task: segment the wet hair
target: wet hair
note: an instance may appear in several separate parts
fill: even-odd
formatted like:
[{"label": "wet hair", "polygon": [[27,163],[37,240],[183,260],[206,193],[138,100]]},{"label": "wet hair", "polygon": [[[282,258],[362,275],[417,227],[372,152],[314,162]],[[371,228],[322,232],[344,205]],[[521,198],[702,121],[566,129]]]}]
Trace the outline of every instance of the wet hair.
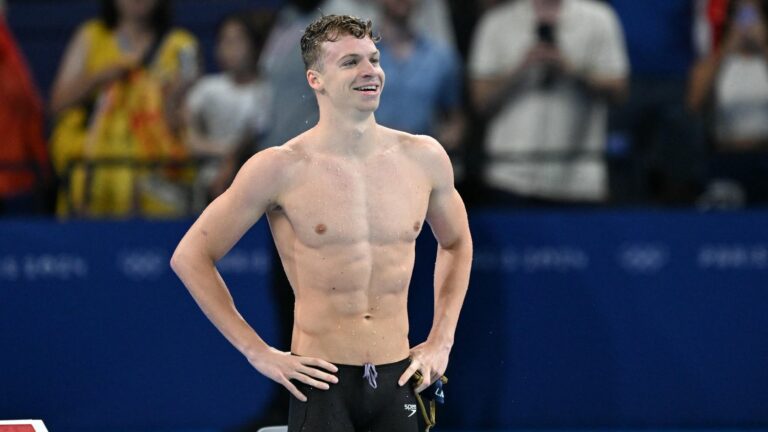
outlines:
[{"label": "wet hair", "polygon": [[274,21],[274,12],[267,10],[258,10],[256,11],[248,11],[230,14],[224,17],[218,24],[216,30],[217,37],[220,37],[223,30],[227,24],[234,23],[244,29],[250,45],[250,53],[254,68],[256,66]]},{"label": "wet hair", "polygon": [[[172,15],[172,0],[156,0],[156,2],[150,18],[150,23],[153,30],[158,33],[164,33],[171,27]],[[109,29],[114,29],[117,25],[120,18],[120,13],[117,4],[117,0],[101,0],[101,19]]]},{"label": "wet hair", "polygon": [[369,19],[365,21],[359,18],[347,15],[325,15],[309,24],[306,29],[301,39],[301,46],[302,58],[307,70],[317,65],[321,59],[322,51],[322,44],[325,42],[334,42],[344,36],[350,35],[360,39],[368,37],[374,42],[378,42],[381,38],[373,35],[372,27],[373,25]]}]

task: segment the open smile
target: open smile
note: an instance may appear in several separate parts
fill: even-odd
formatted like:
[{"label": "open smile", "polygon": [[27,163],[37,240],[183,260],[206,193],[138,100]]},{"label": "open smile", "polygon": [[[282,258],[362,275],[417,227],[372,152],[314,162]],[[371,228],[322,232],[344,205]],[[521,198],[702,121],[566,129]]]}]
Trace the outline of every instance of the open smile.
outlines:
[{"label": "open smile", "polygon": [[352,88],[356,91],[357,91],[361,92],[365,94],[372,95],[376,94],[379,92],[380,86],[375,84],[368,84],[370,85],[366,85]]}]

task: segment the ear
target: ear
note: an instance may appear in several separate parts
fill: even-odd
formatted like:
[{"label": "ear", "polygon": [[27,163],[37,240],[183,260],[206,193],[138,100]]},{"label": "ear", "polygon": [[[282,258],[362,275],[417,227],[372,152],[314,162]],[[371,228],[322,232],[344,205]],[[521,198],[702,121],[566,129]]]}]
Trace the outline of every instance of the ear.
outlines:
[{"label": "ear", "polygon": [[313,90],[320,92],[322,91],[323,85],[322,75],[319,71],[311,69],[306,70],[306,76],[308,83]]}]

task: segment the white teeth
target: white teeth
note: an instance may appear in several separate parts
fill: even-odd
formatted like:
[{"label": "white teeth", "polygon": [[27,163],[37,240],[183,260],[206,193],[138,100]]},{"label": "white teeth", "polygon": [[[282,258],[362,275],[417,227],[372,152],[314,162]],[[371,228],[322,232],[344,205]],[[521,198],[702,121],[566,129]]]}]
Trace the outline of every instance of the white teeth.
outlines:
[{"label": "white teeth", "polygon": [[365,87],[360,87],[355,90],[366,91],[376,91],[377,87],[375,86],[363,86]]}]

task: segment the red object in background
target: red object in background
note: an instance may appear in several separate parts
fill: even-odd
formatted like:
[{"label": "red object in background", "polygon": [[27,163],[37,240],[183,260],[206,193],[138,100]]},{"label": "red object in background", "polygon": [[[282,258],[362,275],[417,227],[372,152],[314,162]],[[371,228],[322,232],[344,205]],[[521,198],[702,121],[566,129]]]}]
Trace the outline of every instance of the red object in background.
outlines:
[{"label": "red object in background", "polygon": [[[0,132],[0,164],[35,164],[45,177],[49,174],[48,154],[44,137],[44,113],[43,104],[38,91],[33,82],[27,66],[8,27],[3,14],[0,12]],[[35,175],[29,172],[0,170],[0,198],[30,192],[35,185]],[[0,424],[0,432],[5,431]]]},{"label": "red object in background", "polygon": [[36,432],[34,426],[27,424],[20,424],[16,425],[0,425],[0,432]]},{"label": "red object in background", "polygon": [[727,17],[728,0],[709,0],[707,7],[707,15],[712,31],[712,46],[716,49],[718,49],[722,40],[724,27]]}]

